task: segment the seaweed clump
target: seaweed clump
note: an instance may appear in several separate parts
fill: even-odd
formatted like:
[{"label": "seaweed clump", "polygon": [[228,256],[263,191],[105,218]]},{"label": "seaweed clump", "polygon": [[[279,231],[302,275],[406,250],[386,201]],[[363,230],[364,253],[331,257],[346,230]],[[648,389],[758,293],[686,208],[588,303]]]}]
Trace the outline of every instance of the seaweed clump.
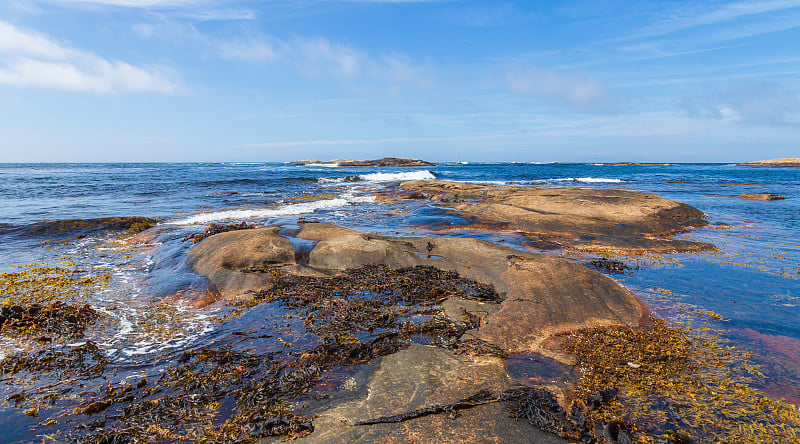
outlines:
[{"label": "seaweed clump", "polygon": [[0,335],[36,337],[43,343],[52,340],[44,335],[52,335],[73,339],[82,335],[87,327],[102,316],[85,302],[93,293],[107,287],[112,278],[108,272],[84,267],[68,266],[50,266],[42,264],[18,266],[16,271],[0,274]]},{"label": "seaweed clump", "polygon": [[59,301],[67,303],[84,302],[90,298],[92,294],[107,287],[112,280],[112,276],[107,270],[88,267],[76,266],[70,263],[64,263],[63,266],[52,266],[44,264],[33,264],[16,266],[16,271],[0,273],[0,295],[3,305],[19,305],[44,304]]},{"label": "seaweed clump", "polygon": [[607,271],[613,273],[619,274],[623,273],[627,270],[632,268],[624,263],[625,262],[604,258],[597,258],[590,261],[590,264],[596,268]]},{"label": "seaweed clump", "polygon": [[100,318],[100,314],[87,304],[79,305],[70,305],[60,301],[47,305],[33,304],[29,306],[19,305],[3,305],[0,309],[0,334],[11,335],[39,336],[39,341],[48,342],[50,339],[40,335],[56,335],[64,337],[74,338],[82,336],[87,326]]},{"label": "seaweed clump", "polygon": [[[572,398],[588,400],[585,421],[591,425],[605,424],[606,434],[627,430],[637,443],[664,442],[685,443],[694,442],[800,442],[800,412],[797,407],[780,400],[771,400],[750,386],[754,377],[762,375],[745,354],[721,345],[711,338],[702,336],[700,331],[677,328],[659,320],[653,320],[653,327],[647,328],[613,327],[582,330],[565,337],[563,347],[577,358],[583,376]],[[606,397],[598,401],[598,393],[616,393],[614,397]]]},{"label": "seaweed clump", "polygon": [[249,229],[253,229],[258,226],[254,224],[247,224],[244,220],[241,223],[224,225],[220,224],[213,224],[204,231],[206,232],[189,235],[182,240],[185,241],[190,241],[194,243],[198,243],[208,237],[225,232]]}]

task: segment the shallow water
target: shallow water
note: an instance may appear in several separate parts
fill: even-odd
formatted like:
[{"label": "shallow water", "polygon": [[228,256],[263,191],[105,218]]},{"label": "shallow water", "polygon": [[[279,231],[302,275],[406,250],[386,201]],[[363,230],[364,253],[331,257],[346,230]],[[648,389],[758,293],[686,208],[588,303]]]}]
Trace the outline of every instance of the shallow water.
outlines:
[{"label": "shallow water", "polygon": [[[591,164],[448,164],[427,168],[344,168],[274,164],[0,164],[0,272],[12,271],[21,264],[68,261],[109,271],[113,277],[112,285],[94,294],[89,303],[107,316],[86,334],[93,341],[107,354],[120,380],[143,373],[155,374],[180,352],[211,344],[271,350],[275,342],[234,334],[255,324],[271,330],[270,338],[280,330],[273,308],[262,306],[242,316],[232,316],[229,308],[219,304],[198,308],[196,303],[206,289],[205,280],[189,272],[184,255],[193,245],[186,236],[202,232],[209,223],[282,224],[288,238],[300,218],[330,222],[362,231],[391,235],[474,236],[514,248],[526,249],[526,243],[517,233],[466,229],[471,222],[440,207],[417,201],[375,204],[370,193],[400,179],[429,178],[539,186],[588,186],[644,190],[695,206],[707,214],[711,225],[680,236],[717,245],[717,252],[617,258],[632,267],[619,275],[600,269],[635,292],[660,316],[678,324],[711,328],[735,346],[754,352],[767,375],[760,385],[768,394],[795,402],[800,400],[800,170],[791,168],[761,168],[716,164],[685,164],[670,166],[607,166]],[[26,230],[39,222],[132,215],[158,218],[159,226],[131,239],[108,233],[32,235]],[[15,439],[26,440],[36,435],[28,430],[42,420],[25,416],[8,403],[0,409],[0,429],[16,429]],[[780,194],[788,199],[768,202],[731,198],[724,195],[756,192]],[[6,339],[0,345],[0,356],[24,349],[26,344]],[[592,255],[548,252],[591,267]]]}]

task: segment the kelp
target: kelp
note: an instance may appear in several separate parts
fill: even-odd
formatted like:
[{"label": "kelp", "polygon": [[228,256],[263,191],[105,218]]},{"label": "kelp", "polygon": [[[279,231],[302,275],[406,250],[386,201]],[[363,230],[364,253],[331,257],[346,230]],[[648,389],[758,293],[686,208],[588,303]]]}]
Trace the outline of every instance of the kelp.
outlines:
[{"label": "kelp", "polygon": [[182,241],[190,241],[194,243],[198,243],[208,237],[225,232],[257,228],[257,225],[253,224],[247,224],[244,220],[241,223],[224,225],[220,224],[213,224],[202,233],[192,234],[185,237]]},{"label": "kelp", "polygon": [[625,424],[636,442],[797,442],[800,438],[800,412],[797,407],[780,400],[771,400],[750,386],[754,378],[761,376],[757,367],[751,364],[747,355],[722,345],[711,337],[704,337],[701,331],[677,328],[659,320],[653,320],[653,326],[647,328],[607,327],[579,331],[565,337],[564,348],[575,356],[583,374],[572,398],[588,400],[594,394],[611,392],[618,393],[615,399],[587,410],[586,419],[590,424]]},{"label": "kelp", "polygon": [[[271,273],[273,286],[256,294],[252,301],[239,303],[241,311],[263,304],[279,307],[284,323],[272,316],[264,318],[262,327],[233,333],[237,340],[256,340],[263,348],[238,349],[232,346],[207,346],[163,357],[158,376],[130,375],[120,383],[113,383],[101,353],[92,342],[81,348],[54,349],[40,355],[12,356],[0,362],[9,375],[30,375],[32,382],[43,376],[60,378],[68,382],[77,375],[89,377],[80,392],[66,385],[46,399],[36,395],[36,388],[15,399],[20,409],[32,409],[44,404],[72,405],[73,420],[78,425],[65,435],[73,441],[86,443],[175,441],[232,442],[252,442],[265,437],[280,436],[291,439],[313,432],[313,419],[297,410],[298,401],[327,397],[327,391],[319,388],[327,385],[336,371],[371,362],[406,347],[411,341],[448,344],[458,351],[460,335],[480,321],[469,317],[466,323],[450,322],[437,304],[452,296],[492,302],[500,299],[491,288],[432,267],[396,269],[380,266],[366,266],[345,271],[333,277],[306,277],[289,275],[276,268],[265,267],[251,272]],[[304,338],[293,346],[278,336]],[[464,347],[463,352],[489,345],[477,344]]]},{"label": "kelp", "polygon": [[596,268],[617,274],[621,274],[628,270],[633,268],[621,261],[600,257],[590,261],[590,264]]},{"label": "kelp", "polygon": [[79,266],[69,263],[65,263],[60,266],[37,264],[17,266],[15,271],[0,274],[0,334],[15,337],[31,337],[43,342],[49,342],[53,337],[73,339],[83,335],[87,327],[99,319],[102,315],[86,303],[93,294],[108,287],[112,280],[111,274],[105,270]]},{"label": "kelp", "polygon": [[48,342],[52,340],[45,335],[54,335],[69,338],[76,338],[83,335],[87,326],[93,323],[101,317],[100,313],[93,309],[88,304],[78,305],[70,305],[60,301],[47,305],[33,304],[29,306],[17,305],[4,305],[0,307],[0,334],[11,336],[21,336],[36,337],[41,342]]},{"label": "kelp", "polygon": [[20,305],[43,304],[59,301],[67,303],[82,303],[88,301],[93,294],[108,287],[113,279],[108,270],[82,266],[66,262],[60,265],[32,264],[16,266],[15,271],[0,273],[0,296],[3,305]]}]

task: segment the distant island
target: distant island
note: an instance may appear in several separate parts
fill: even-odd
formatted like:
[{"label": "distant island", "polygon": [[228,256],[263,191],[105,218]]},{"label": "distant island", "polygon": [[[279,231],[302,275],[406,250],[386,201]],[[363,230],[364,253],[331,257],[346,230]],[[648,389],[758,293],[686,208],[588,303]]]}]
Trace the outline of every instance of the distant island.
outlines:
[{"label": "distant island", "polygon": [[739,166],[748,166],[771,167],[800,167],[800,158],[781,158],[777,159],[762,160],[742,163],[736,164]]},{"label": "distant island", "polygon": [[288,163],[295,165],[312,165],[316,164],[323,165],[334,165],[346,167],[422,167],[437,166],[433,163],[414,158],[405,158],[385,157],[380,159],[368,160],[336,159],[324,162],[316,160],[301,160]]}]

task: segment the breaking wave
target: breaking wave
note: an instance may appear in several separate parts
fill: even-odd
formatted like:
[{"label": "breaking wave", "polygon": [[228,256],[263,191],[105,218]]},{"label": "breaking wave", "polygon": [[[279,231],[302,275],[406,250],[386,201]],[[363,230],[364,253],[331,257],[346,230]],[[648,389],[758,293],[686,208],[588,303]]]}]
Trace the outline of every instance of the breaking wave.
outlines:
[{"label": "breaking wave", "polygon": [[261,208],[247,209],[225,210],[199,214],[167,223],[177,225],[187,225],[204,224],[218,221],[246,219],[258,219],[312,213],[318,210],[325,210],[343,207],[354,203],[371,202],[375,199],[370,196],[360,196],[344,195],[335,198],[301,203],[291,204],[276,208]]}]

